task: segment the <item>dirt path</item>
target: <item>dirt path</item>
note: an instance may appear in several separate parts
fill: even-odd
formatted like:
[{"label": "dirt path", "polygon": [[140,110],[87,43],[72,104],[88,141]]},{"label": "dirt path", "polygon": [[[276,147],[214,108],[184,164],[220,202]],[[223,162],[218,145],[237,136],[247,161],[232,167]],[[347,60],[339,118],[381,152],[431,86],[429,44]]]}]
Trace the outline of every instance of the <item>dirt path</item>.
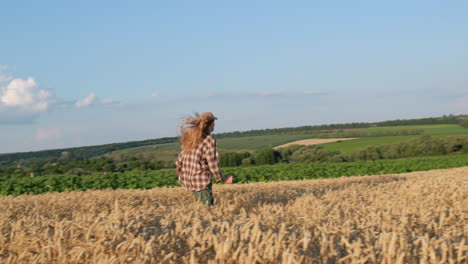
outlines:
[{"label": "dirt path", "polygon": [[313,145],[327,143],[341,141],[356,139],[358,138],[331,138],[329,139],[309,139],[296,141],[285,144],[275,147],[274,148],[274,149],[283,148],[292,145]]}]

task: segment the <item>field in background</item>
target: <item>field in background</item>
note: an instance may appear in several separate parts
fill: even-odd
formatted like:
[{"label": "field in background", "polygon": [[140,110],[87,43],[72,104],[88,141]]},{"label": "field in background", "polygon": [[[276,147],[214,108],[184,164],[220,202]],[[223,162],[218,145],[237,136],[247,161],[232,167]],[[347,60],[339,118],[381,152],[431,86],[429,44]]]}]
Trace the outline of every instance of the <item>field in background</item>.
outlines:
[{"label": "field in background", "polygon": [[464,229],[466,197],[462,184],[468,179],[468,167],[429,171],[405,174],[356,177],[333,179],[255,183],[239,185],[214,185],[214,194],[217,205],[209,210],[194,201],[192,194],[181,188],[165,188],[146,190],[110,190],[0,197],[0,263],[7,263],[374,263],[464,263],[467,259],[466,253],[468,249]]},{"label": "field in background", "polygon": [[[293,134],[256,136],[250,136],[234,138],[222,138],[217,140],[219,150],[229,151],[258,150],[264,148],[272,148],[295,141],[315,138],[308,133]],[[329,150],[340,151],[344,153],[348,153],[356,149],[363,148],[370,146],[377,146],[386,144],[390,144],[402,142],[418,137],[418,135],[413,135],[409,136],[387,136],[362,138],[345,142],[323,144]],[[391,131],[408,130],[421,129],[433,136],[468,135],[468,129],[462,127],[458,125],[428,125],[378,127],[359,129],[353,129],[353,131],[368,132]],[[112,152],[105,155],[111,157],[121,155],[132,155],[140,153],[147,155],[147,153],[159,153],[162,160],[171,158],[180,150],[179,143],[168,143],[164,144],[160,144],[126,149]]]},{"label": "field in background", "polygon": [[342,153],[350,153],[354,151],[359,149],[363,149],[372,146],[378,146],[403,142],[407,141],[411,139],[417,138],[419,136],[390,136],[386,137],[372,137],[362,138],[346,141],[337,142],[321,144],[328,150],[331,151],[338,151]]}]

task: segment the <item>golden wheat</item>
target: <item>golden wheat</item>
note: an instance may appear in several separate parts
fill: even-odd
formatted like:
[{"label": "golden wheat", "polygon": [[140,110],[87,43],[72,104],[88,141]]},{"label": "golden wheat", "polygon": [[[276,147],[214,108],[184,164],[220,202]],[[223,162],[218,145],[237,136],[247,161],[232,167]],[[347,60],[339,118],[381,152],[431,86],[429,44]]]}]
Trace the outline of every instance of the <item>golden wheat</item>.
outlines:
[{"label": "golden wheat", "polygon": [[468,179],[468,167],[393,175],[368,176],[331,179],[233,185],[214,185],[214,192],[217,205],[208,209],[196,202],[190,193],[181,188],[160,188],[149,190],[106,190],[34,195],[0,196],[0,263],[7,263],[375,263],[466,263],[468,250],[465,221],[467,200],[465,183]]}]

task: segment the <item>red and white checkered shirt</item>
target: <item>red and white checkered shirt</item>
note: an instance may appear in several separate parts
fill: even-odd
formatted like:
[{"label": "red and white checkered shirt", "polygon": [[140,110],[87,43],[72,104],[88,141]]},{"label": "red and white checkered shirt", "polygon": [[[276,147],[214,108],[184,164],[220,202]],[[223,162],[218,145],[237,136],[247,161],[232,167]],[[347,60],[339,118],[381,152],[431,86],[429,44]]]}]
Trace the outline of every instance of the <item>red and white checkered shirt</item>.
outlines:
[{"label": "red and white checkered shirt", "polygon": [[216,144],[216,141],[212,136],[208,135],[196,148],[187,153],[180,153],[176,161],[176,169],[178,176],[179,183],[190,191],[199,191],[208,187],[211,182],[213,174],[217,181],[221,181],[223,179],[223,175],[220,171],[219,164],[219,157]]}]

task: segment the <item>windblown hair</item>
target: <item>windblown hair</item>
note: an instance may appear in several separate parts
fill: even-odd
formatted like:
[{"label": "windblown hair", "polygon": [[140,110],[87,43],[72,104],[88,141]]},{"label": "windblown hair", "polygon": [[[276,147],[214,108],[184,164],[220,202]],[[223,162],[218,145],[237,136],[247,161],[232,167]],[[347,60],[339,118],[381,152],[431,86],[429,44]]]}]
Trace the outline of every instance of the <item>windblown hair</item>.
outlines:
[{"label": "windblown hair", "polygon": [[198,146],[198,144],[202,142],[204,138],[209,135],[209,127],[217,118],[212,115],[214,114],[207,112],[200,115],[196,112],[194,117],[189,117],[184,119],[181,124],[179,129],[181,133],[180,142],[183,154],[189,152]]}]

